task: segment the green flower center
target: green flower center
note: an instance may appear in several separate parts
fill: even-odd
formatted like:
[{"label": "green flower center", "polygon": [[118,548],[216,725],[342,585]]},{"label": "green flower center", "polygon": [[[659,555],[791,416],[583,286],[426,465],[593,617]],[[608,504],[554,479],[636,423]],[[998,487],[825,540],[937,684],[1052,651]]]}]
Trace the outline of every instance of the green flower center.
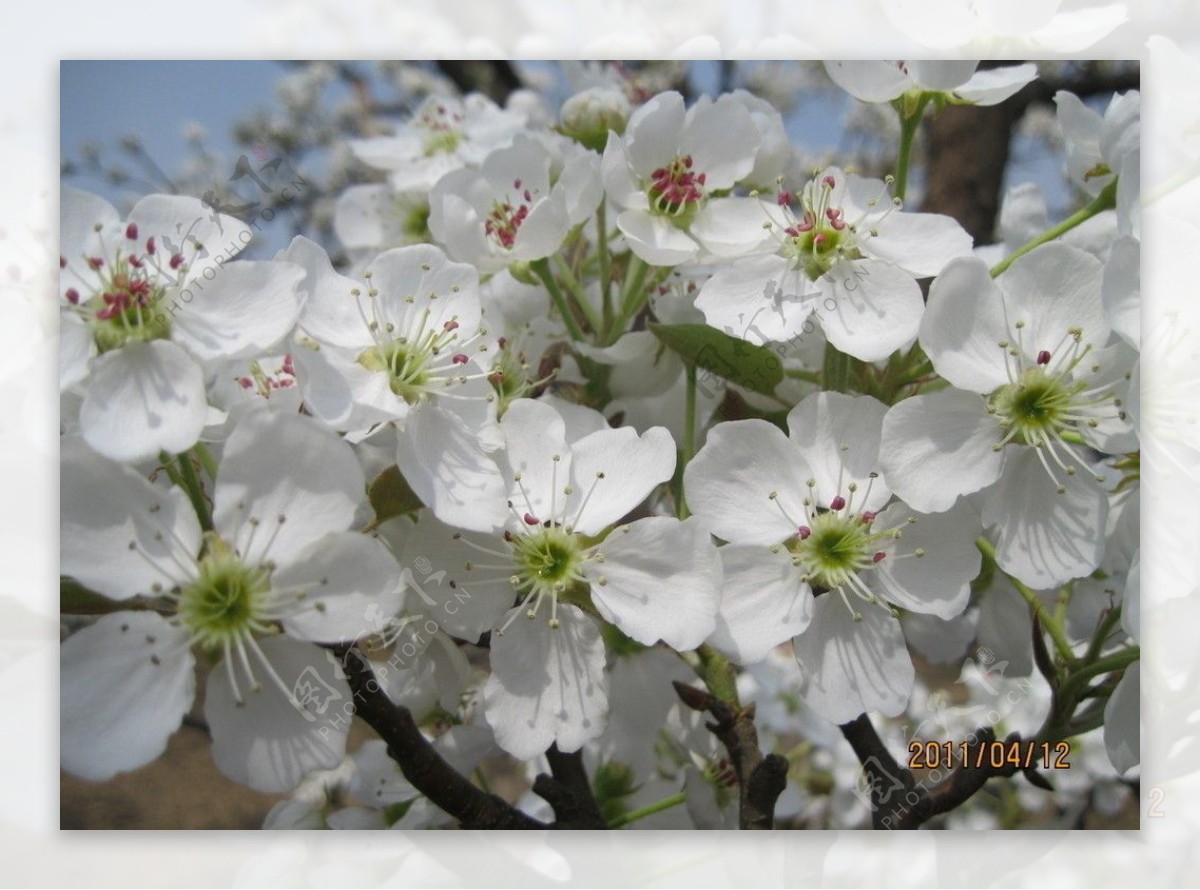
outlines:
[{"label": "green flower center", "polygon": [[536,590],[561,592],[576,581],[583,580],[578,570],[584,560],[583,548],[576,535],[572,534],[557,525],[514,537],[513,543],[515,563],[524,586]]},{"label": "green flower center", "polygon": [[269,567],[246,567],[223,541],[209,533],[207,553],[201,560],[197,579],[181,592],[177,612],[202,648],[221,652],[246,635],[272,633],[272,627],[265,615],[267,598],[271,588]]},{"label": "green flower center", "polygon": [[129,342],[141,342],[168,338],[170,331],[168,315],[160,310],[159,305],[164,295],[164,289],[149,278],[145,271],[132,263],[128,257],[118,255],[111,268],[99,270],[102,276],[94,294],[86,304],[92,315],[92,330],[98,350],[103,353],[117,348]]},{"label": "green flower center", "polygon": [[424,148],[425,155],[429,157],[439,154],[454,152],[462,141],[461,133],[453,130],[440,130],[431,132],[425,141]]},{"label": "green flower center", "polygon": [[389,378],[389,387],[394,394],[402,398],[409,404],[417,404],[431,379],[427,369],[431,356],[428,351],[415,347],[402,340],[393,340],[364,350],[358,357],[357,362],[368,370],[387,374]]},{"label": "green flower center", "polygon": [[810,526],[806,526],[797,537],[790,538],[785,547],[794,555],[793,563],[802,568],[812,586],[828,589],[838,588],[846,584],[852,576],[873,564],[878,547],[876,542],[883,536],[890,536],[890,532],[879,533],[871,531],[871,523],[858,514],[849,515],[828,510],[812,517]]},{"label": "green flower center", "polygon": [[1062,432],[1074,424],[1069,420],[1073,399],[1084,384],[1068,385],[1064,379],[1049,373],[1040,365],[1021,372],[1016,382],[1000,387],[989,398],[988,409],[1008,432],[1006,439],[1029,445],[1038,445],[1050,438],[1059,438]]}]

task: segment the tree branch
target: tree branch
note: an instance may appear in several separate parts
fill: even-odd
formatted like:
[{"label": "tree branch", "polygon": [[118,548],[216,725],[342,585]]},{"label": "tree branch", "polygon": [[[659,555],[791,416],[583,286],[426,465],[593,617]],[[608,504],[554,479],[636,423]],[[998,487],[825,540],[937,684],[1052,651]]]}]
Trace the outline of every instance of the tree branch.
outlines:
[{"label": "tree branch", "polygon": [[354,696],[355,712],[378,733],[386,744],[389,756],[398,764],[406,779],[418,790],[454,818],[466,829],[543,829],[549,827],[516,809],[499,797],[481,790],[447,764],[421,733],[409,710],[392,702],[375,679],[363,656],[353,646],[336,646],[331,648],[339,658]]},{"label": "tree branch", "polygon": [[674,681],[676,692],[687,706],[699,711],[707,711],[715,720],[706,725],[725,746],[737,776],[740,790],[739,809],[739,827],[751,830],[769,830],[773,828],[774,809],[776,802],[786,785],[788,766],[787,760],[778,754],[763,755],[759,747],[757,733],[754,723],[755,706],[738,707],[719,699],[709,692]]},{"label": "tree branch", "polygon": [[592,792],[591,785],[583,765],[581,752],[563,753],[553,744],[545,753],[550,764],[552,775],[541,774],[536,777],[533,787],[534,792],[549,802],[555,813],[556,821],[552,827],[558,829],[607,829],[608,825]]}]

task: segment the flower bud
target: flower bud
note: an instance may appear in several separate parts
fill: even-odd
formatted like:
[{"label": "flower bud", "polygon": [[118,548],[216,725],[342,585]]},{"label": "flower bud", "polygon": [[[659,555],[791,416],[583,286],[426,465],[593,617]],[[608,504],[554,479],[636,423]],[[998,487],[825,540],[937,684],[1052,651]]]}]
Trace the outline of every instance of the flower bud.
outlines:
[{"label": "flower bud", "polygon": [[585,146],[598,151],[604,150],[610,130],[620,135],[623,131],[631,111],[630,102],[619,89],[608,87],[594,87],[578,93],[566,100],[561,110],[561,131]]}]

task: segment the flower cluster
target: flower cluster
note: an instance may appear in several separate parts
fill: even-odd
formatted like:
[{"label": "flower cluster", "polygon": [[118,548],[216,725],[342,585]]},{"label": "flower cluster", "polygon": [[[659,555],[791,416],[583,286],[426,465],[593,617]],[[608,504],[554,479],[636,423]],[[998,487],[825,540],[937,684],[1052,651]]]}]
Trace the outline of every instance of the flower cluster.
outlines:
[{"label": "flower cluster", "polygon": [[[763,745],[789,751],[793,781],[778,802],[777,817],[817,813],[818,775],[839,777],[837,725],[914,713],[921,664],[1003,657],[1016,677],[1037,665],[1058,690],[1038,739],[1057,741],[1101,726],[1116,769],[1136,766],[1137,510],[1138,94],[1118,96],[1103,116],[1064,92],[1056,98],[1071,175],[1089,203],[1066,224],[1038,231],[1028,190],[1009,195],[1010,246],[979,246],[953,217],[911,209],[906,196],[914,136],[923,117],[946,106],[1003,103],[1037,75],[1033,64],[977,71],[974,63],[827,63],[830,79],[860,101],[891,105],[903,131],[894,173],[877,179],[834,164],[801,173],[780,112],[744,90],[688,102],[678,91],[643,95],[620,76],[571,96],[549,127],[528,106],[504,108],[480,96],[427,98],[389,135],[351,141],[348,151],[388,178],[333,194],[339,246],[298,236],[271,260],[241,259],[254,228],[196,198],[148,195],[125,216],[99,197],[64,186],[61,211],[62,579],[70,632],[62,644],[62,767],[96,781],[150,762],[193,708],[199,679],[217,767],[250,788],[298,795],[272,812],[269,826],[410,827],[444,824],[446,803],[407,772],[396,747],[373,742],[347,753],[349,723],[369,692],[413,717],[431,754],[467,777],[502,752],[528,764],[581,752],[608,824],[736,826],[744,752],[723,746],[695,710],[759,718]],[[355,805],[338,813],[308,792],[313,775],[340,775]],[[548,812],[530,796],[515,804],[535,819]],[[1067,230],[1094,219],[1088,239]]]}]

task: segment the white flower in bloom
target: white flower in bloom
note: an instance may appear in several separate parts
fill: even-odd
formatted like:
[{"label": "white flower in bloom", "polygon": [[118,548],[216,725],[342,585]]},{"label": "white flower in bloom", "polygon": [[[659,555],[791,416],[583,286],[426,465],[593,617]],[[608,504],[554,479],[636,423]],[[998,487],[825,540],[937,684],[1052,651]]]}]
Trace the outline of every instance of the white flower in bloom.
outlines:
[{"label": "white flower in bloom", "polygon": [[742,257],[718,270],[702,287],[696,303],[710,325],[755,344],[787,340],[802,332],[810,316],[817,316],[828,340],[841,351],[865,361],[878,361],[916,338],[924,304],[916,278],[937,275],[951,259],[970,253],[972,239],[950,216],[900,212],[884,181],[865,179],[830,166],[804,187],[793,210],[793,195],[782,191],[775,203],[749,198],[724,201],[720,216],[714,213],[696,227],[698,237],[713,254]]},{"label": "white flower in bloom", "polygon": [[[404,427],[398,441],[397,462],[413,490],[445,521],[476,529],[493,529],[503,522],[502,481],[490,452],[500,445],[495,427],[495,395],[490,382],[492,344],[482,326],[478,274],[472,266],[451,262],[433,245],[416,245],[385,251],[370,263],[361,282],[335,273],[322,247],[299,236],[280,256],[303,266],[307,273],[306,288],[310,293],[298,326],[317,346],[325,361],[346,380],[353,413],[343,426],[360,431],[382,422],[397,421]],[[300,348],[295,352],[301,365],[308,359]],[[322,414],[339,414],[331,404]]]},{"label": "white flower in bloom", "polygon": [[410,119],[392,136],[351,141],[351,148],[357,158],[370,166],[389,171],[392,185],[397,191],[428,190],[445,174],[462,166],[479,164],[491,150],[508,144],[516,133],[526,125],[526,115],[503,109],[482,94],[471,94],[463,98],[434,96],[425,100]]},{"label": "white flower in bloom", "polygon": [[1124,4],[1115,3],[1059,12],[1060,0],[903,0],[881,0],[882,10],[890,23],[921,45],[939,50],[960,49],[975,55],[1037,56],[1053,53],[1076,53],[1100,40],[1129,18]]},{"label": "white flower in bloom", "polygon": [[632,114],[623,137],[610,133],[601,164],[605,194],[618,210],[617,225],[635,254],[650,265],[675,265],[697,258],[701,244],[688,232],[692,222],[703,212],[712,193],[730,189],[754,169],[762,136],[745,104],[726,94],[715,101],[704,96],[688,110],[680,93],[670,92],[656,95]]},{"label": "white flower in bloom", "polygon": [[126,221],[102,198],[64,186],[62,191],[60,280],[61,316],[60,388],[86,387],[80,414],[82,435],[93,449],[115,460],[138,461],[165,452],[182,453],[196,443],[208,417],[204,368],[213,361],[254,357],[278,343],[291,329],[299,312],[300,269],[285,263],[239,261],[224,263],[250,242],[251,230],[234,218],[216,213],[196,199],[155,194],[138,201]]},{"label": "white flower in bloom", "polygon": [[905,399],[890,410],[884,424],[883,473],[892,489],[917,508],[934,512],[947,509],[962,495],[984,490],[982,521],[996,537],[999,566],[1035,589],[1045,589],[1088,574],[1098,566],[1103,552],[1107,496],[1081,445],[1112,454],[1138,447],[1121,405],[1133,352],[1123,345],[1105,348],[1110,332],[1100,301],[1102,266],[1094,257],[1069,246],[1052,242],[1019,258],[995,283],[979,259],[955,260],[933,284],[919,340],[940,375],[955,387]]},{"label": "white flower in bloom", "polygon": [[788,415],[790,438],[766,421],[750,420],[718,424],[684,473],[688,505],[716,536],[730,543],[720,549],[725,579],[720,614],[711,643],[741,663],[760,662],[772,648],[790,638],[805,679],[805,699],[822,717],[840,724],[872,709],[894,716],[906,707],[914,675],[895,607],[951,618],[966,608],[970,581],[978,572],[981,558],[974,544],[979,525],[968,508],[941,515],[922,515],[891,499],[891,491],[879,474],[881,426],[886,407],[872,398],[819,392],[801,402]]},{"label": "white flower in bloom", "polygon": [[507,442],[505,454],[510,488],[503,498],[509,518],[503,531],[489,536],[456,530],[425,516],[403,546],[405,566],[429,564],[448,579],[445,584],[424,585],[424,593],[445,604],[441,624],[449,634],[473,641],[491,629],[492,674],[484,690],[485,712],[502,748],[523,759],[537,755],[555,741],[562,750],[575,750],[604,731],[607,708],[605,654],[594,612],[643,645],[662,640],[675,649],[693,649],[712,632],[719,594],[720,562],[706,532],[695,522],[654,516],[611,528],[673,474],[675,445],[662,427],[640,435],[630,428],[610,429],[599,415],[580,409],[568,422],[551,406],[523,398],[512,403],[501,422]]},{"label": "white flower in bloom", "polygon": [[559,249],[571,228],[589,218],[601,199],[598,156],[571,143],[558,158],[541,141],[524,135],[516,137],[511,146],[491,152],[478,170],[464,169],[443,176],[430,194],[429,230],[455,260],[473,263],[481,273],[495,272],[514,262],[527,262],[545,258]]},{"label": "white flower in bloom", "polygon": [[334,230],[340,242],[350,251],[369,251],[378,252],[389,248],[427,242],[431,238],[428,230],[429,206],[428,193],[422,190],[399,191],[389,184],[369,183],[351,186],[339,195],[334,214]]},{"label": "white flower in bloom", "polygon": [[1087,106],[1074,94],[1064,91],[1055,93],[1058,120],[1066,143],[1068,176],[1086,193],[1095,196],[1116,180],[1116,199],[1119,233],[1137,235],[1140,231],[1140,93],[1135,91],[1114,95],[1102,116]]},{"label": "white flower in bloom", "polygon": [[976,71],[979,61],[825,61],[825,70],[836,84],[861,101],[874,103],[891,101],[909,93],[942,92],[953,102],[981,105],[996,105],[1010,97],[1037,77],[1037,67],[1031,63]]},{"label": "white flower in bloom", "polygon": [[157,758],[193,701],[195,650],[217,661],[208,681],[204,710],[212,731],[216,764],[231,778],[262,791],[290,791],[310,769],[334,767],[342,758],[348,722],[342,708],[351,702],[349,690],[317,643],[349,642],[361,635],[369,611],[394,612],[400,605],[398,566],[379,541],[347,531],[364,491],[363,474],[349,446],[304,419],[261,411],[249,416],[227,441],[213,497],[213,531],[204,532],[181,490],[157,488],[133,470],[94,454],[76,442],[63,448],[61,558],[62,572],[106,597],[143,608],[111,614],[68,638],[61,650],[61,756],[64,769],[90,779],[104,779]]}]

